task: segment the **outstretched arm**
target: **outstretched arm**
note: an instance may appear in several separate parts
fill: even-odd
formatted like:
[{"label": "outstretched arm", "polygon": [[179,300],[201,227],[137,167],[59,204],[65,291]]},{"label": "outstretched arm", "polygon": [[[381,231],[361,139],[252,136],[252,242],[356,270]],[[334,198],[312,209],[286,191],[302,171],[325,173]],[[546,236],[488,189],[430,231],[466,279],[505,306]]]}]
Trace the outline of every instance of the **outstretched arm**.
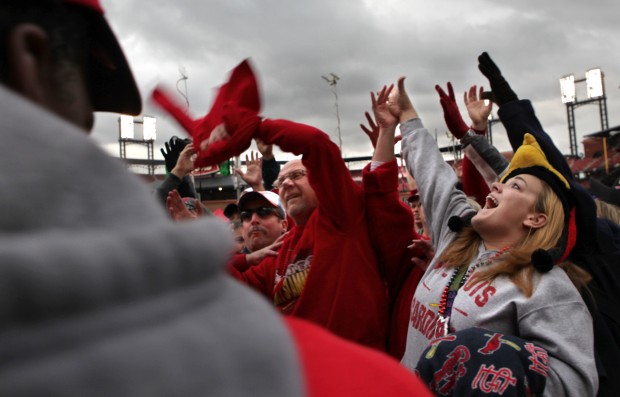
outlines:
[{"label": "outstretched arm", "polygon": [[[488,115],[490,114],[491,107],[484,104],[484,100],[478,100],[477,95],[476,86],[472,86],[469,91],[464,93],[464,98],[472,123],[472,127],[467,127],[467,124],[463,120],[457,105],[452,84],[448,82],[448,94],[437,84],[435,88],[440,97],[440,103],[444,112],[444,116],[447,125],[452,135],[463,143],[465,139],[470,139],[470,134],[480,128],[482,135],[486,129]],[[463,190],[467,196],[473,196],[480,205],[484,205],[484,201],[490,190],[488,185],[467,156],[464,156],[462,163],[462,178]]]},{"label": "outstretched arm", "polygon": [[423,126],[414,109],[404,87],[404,78],[400,78],[398,86],[398,93],[390,109],[394,115],[398,115],[401,122],[401,131],[403,135],[403,149],[409,171],[416,180],[421,200],[425,210],[426,219],[431,229],[431,239],[434,245],[440,244],[443,235],[447,230],[447,221],[452,215],[463,216],[466,212],[473,211],[467,202],[464,194],[455,188],[457,179],[453,169],[445,162],[434,139]]},{"label": "outstretched arm", "polygon": [[376,96],[371,92],[372,107],[376,119],[376,123],[367,115],[371,127],[375,126],[377,130],[376,149],[372,159],[374,167],[368,166],[364,168],[362,176],[362,188],[364,192],[366,204],[366,214],[370,239],[385,274],[391,305],[395,301],[403,281],[413,267],[410,258],[407,247],[412,239],[417,237],[413,225],[413,218],[411,210],[400,200],[398,175],[399,171],[394,154],[394,136],[398,120],[389,110],[388,99],[393,86],[385,87]]},{"label": "outstretched arm", "polygon": [[370,93],[373,112],[375,116],[379,130],[374,154],[371,160],[384,163],[390,161],[395,160],[394,147],[395,131],[399,120],[390,112],[388,102],[389,96],[394,87],[393,84],[388,87],[384,86],[377,96],[372,92]]},{"label": "outstretched arm", "polygon": [[[523,142],[523,138],[526,133],[530,133],[535,137],[537,141],[546,152],[547,156],[552,152],[560,159],[563,158],[550,136],[546,133],[537,117],[531,104],[528,100],[519,100],[497,66],[488,54],[485,52],[478,57],[479,65],[479,69],[488,79],[499,107],[498,114],[507,132],[513,150],[516,151]],[[572,172],[566,161],[558,161],[558,164],[554,164],[563,174],[572,179]]]},{"label": "outstretched arm", "polygon": [[[177,150],[182,146],[178,145],[171,146],[166,145],[168,152],[168,156],[173,156],[167,158],[167,167],[174,157],[175,162],[170,171],[168,176],[157,189],[156,193],[160,201],[165,204],[169,192],[176,189],[182,197],[198,197],[190,174],[194,168],[194,157],[196,152],[192,144],[184,144],[178,155],[170,154]],[[161,153],[164,153],[163,148]]]},{"label": "outstretched arm", "polygon": [[[320,211],[329,218],[337,230],[344,231],[357,226],[364,219],[364,204],[361,189],[352,178],[342,158],[338,146],[332,142],[328,135],[314,127],[286,120],[274,120],[266,119],[261,123],[256,136],[266,143],[278,145],[283,151],[302,156],[302,161],[308,172],[308,180],[318,200]],[[343,207],[343,202],[348,204]]]}]

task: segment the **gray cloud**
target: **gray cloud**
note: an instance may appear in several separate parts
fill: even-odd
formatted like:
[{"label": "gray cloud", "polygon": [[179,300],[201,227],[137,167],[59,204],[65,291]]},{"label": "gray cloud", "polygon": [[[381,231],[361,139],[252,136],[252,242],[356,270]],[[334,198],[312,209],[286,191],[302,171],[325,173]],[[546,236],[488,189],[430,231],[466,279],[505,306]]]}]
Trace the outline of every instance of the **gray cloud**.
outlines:
[{"label": "gray cloud", "polygon": [[[591,67],[599,66],[605,71],[610,125],[619,123],[616,115],[620,100],[620,58],[616,54],[620,39],[620,31],[616,19],[620,9],[615,1],[599,1],[595,3],[556,1],[536,2],[528,0],[512,3],[481,0],[466,2],[447,1],[355,0],[301,2],[268,0],[192,1],[188,0],[140,2],[136,0],[102,0],[107,15],[125,49],[143,94],[147,98],[155,84],[162,83],[173,89],[179,78],[179,66],[183,66],[189,75],[187,82],[192,113],[197,117],[204,115],[211,103],[214,89],[241,60],[250,57],[259,76],[264,99],[263,114],[268,117],[287,118],[317,126],[337,141],[333,93],[321,77],[332,72],[339,75],[338,92],[344,153],[348,156],[370,155],[371,146],[358,127],[370,105],[369,92],[404,75],[408,76],[407,88],[426,126],[432,131],[437,130],[443,145],[445,125],[433,85],[452,81],[457,91],[462,92],[471,84],[488,84],[477,68],[477,56],[483,51],[490,52],[519,96],[531,99],[543,124],[562,151],[569,151],[565,108],[560,101],[558,77],[573,72],[579,79]],[[599,130],[598,111],[593,105],[577,110],[577,127],[579,136]],[[104,144],[117,140],[116,116],[99,114],[94,136]],[[144,113],[157,115],[159,126],[158,147],[173,134],[182,135],[177,125],[146,101]],[[495,141],[502,150],[509,147],[500,137],[501,127],[497,127]]]}]

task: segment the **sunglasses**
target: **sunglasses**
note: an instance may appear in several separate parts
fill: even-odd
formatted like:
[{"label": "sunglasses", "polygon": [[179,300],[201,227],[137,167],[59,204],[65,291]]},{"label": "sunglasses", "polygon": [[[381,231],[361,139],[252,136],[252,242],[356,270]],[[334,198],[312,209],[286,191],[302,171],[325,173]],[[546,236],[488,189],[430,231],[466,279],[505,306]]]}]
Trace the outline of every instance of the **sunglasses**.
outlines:
[{"label": "sunglasses", "polygon": [[259,217],[259,218],[264,219],[268,217],[273,214],[279,217],[278,210],[273,207],[260,207],[246,210],[240,212],[240,219],[244,222],[249,221],[252,217],[255,212]]}]

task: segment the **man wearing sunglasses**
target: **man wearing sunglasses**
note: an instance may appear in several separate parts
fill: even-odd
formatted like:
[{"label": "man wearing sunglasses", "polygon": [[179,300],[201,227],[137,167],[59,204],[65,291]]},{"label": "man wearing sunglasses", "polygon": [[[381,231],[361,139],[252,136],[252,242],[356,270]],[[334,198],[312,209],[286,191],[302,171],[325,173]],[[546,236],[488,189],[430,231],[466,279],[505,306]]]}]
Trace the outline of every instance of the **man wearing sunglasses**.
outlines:
[{"label": "man wearing sunglasses", "polygon": [[240,212],[240,218],[243,223],[245,246],[248,252],[254,252],[266,247],[274,243],[276,239],[286,232],[287,226],[286,213],[277,194],[269,191],[251,191],[243,194],[239,200],[238,205]]},{"label": "man wearing sunglasses", "polygon": [[240,219],[242,223],[242,233],[244,240],[243,254],[234,256],[231,263],[238,271],[244,271],[249,267],[257,264],[268,256],[276,256],[281,243],[279,239],[287,230],[288,224],[285,210],[278,195],[270,191],[248,191],[242,195],[238,202],[238,206],[240,213]]},{"label": "man wearing sunglasses", "polygon": [[[275,184],[288,215],[295,223],[283,239],[277,256],[268,257],[242,273],[232,266],[228,267],[231,274],[266,296],[284,314],[309,320],[326,328],[341,337],[385,352],[388,320],[388,297],[378,261],[370,239],[365,214],[365,193],[353,179],[342,158],[338,148],[324,132],[310,126],[289,121],[265,119],[255,131],[242,135],[245,140],[238,147],[244,147],[253,138],[258,138],[269,144],[274,144],[284,151],[303,156],[303,158],[290,161],[283,166]],[[238,125],[248,126],[242,113],[232,115],[225,133],[234,136]],[[236,150],[237,140],[228,140],[228,144]]]}]

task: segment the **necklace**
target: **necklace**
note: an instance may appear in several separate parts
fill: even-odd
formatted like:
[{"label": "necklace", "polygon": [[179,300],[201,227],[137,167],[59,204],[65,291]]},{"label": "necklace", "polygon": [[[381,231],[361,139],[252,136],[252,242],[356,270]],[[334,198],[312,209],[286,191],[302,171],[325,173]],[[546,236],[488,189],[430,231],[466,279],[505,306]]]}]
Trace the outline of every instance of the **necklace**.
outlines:
[{"label": "necklace", "polygon": [[[449,332],[450,317],[454,301],[460,289],[477,268],[489,265],[510,248],[511,247],[505,247],[495,252],[495,254],[485,260],[479,261],[469,267],[463,276],[463,265],[454,271],[443,291],[440,299],[438,312],[440,321],[443,325],[443,336],[447,335]],[[462,276],[458,284],[457,288],[451,288],[459,274]]]}]

